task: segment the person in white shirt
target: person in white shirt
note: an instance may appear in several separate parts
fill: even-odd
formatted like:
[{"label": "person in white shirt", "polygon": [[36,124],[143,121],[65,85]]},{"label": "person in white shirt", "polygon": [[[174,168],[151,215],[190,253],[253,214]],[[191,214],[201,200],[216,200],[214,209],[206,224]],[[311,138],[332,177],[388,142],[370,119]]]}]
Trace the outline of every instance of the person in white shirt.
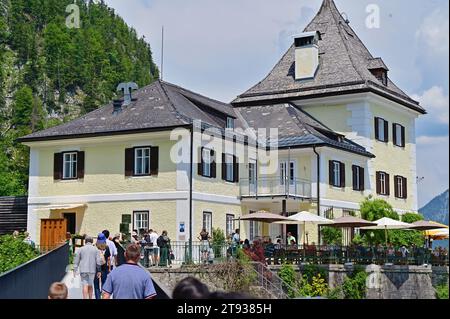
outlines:
[{"label": "person in white shirt", "polygon": [[102,233],[105,235],[106,239],[106,243],[110,251],[111,256],[110,257],[111,271],[116,265],[116,257],[118,253],[117,250],[116,246],[112,240],[110,240],[110,233],[108,230],[104,230]]},{"label": "person in white shirt", "polygon": [[154,266],[155,265],[159,265],[159,247],[157,244],[157,240],[159,236],[156,231],[155,231],[152,229],[150,229],[149,234],[151,243],[152,243],[153,254],[152,258]]}]

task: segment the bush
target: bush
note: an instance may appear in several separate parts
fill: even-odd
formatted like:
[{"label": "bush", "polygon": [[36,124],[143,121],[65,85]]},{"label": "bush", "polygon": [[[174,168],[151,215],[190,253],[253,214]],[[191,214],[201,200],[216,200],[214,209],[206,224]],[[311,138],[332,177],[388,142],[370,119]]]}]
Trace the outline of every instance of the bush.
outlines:
[{"label": "bush", "polygon": [[319,272],[317,275],[312,277],[311,281],[308,281],[307,275],[303,275],[303,277],[301,281],[300,282],[300,295],[306,297],[318,297],[327,295],[328,291],[328,285],[325,280]]},{"label": "bush", "polygon": [[327,279],[327,272],[322,268],[316,265],[305,265],[302,271],[302,275],[306,277],[309,283],[311,283],[314,277],[318,275],[319,275],[323,278]]},{"label": "bush", "polygon": [[2,273],[15,268],[39,256],[39,252],[31,246],[23,241],[25,236],[21,235],[16,238],[11,235],[4,235],[0,237],[0,273]]},{"label": "bush", "polygon": [[440,285],[435,288],[436,292],[436,298],[439,299],[449,299],[449,288],[448,284],[445,283]]},{"label": "bush", "polygon": [[351,275],[346,278],[342,286],[342,290],[345,299],[364,299],[366,292],[366,282],[368,276],[364,269],[360,268],[355,268]]},{"label": "bush", "polygon": [[323,242],[327,244],[341,245],[342,243],[342,230],[337,228],[324,226],[321,231]]},{"label": "bush", "polygon": [[279,276],[287,286],[287,293],[290,298],[300,297],[298,290],[298,280],[297,275],[293,266],[294,265],[288,264],[283,264],[278,274]]},{"label": "bush", "polygon": [[212,231],[212,245],[214,252],[215,258],[219,258],[222,257],[222,249],[224,246],[226,242],[226,238],[223,230],[219,228],[213,228]]}]

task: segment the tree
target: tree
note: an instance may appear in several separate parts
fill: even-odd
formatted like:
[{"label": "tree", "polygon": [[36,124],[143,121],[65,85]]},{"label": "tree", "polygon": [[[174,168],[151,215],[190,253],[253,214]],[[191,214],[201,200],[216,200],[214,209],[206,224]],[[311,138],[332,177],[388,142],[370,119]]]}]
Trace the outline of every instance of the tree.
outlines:
[{"label": "tree", "polygon": [[368,197],[367,199],[360,204],[360,209],[362,218],[371,221],[375,221],[380,219],[384,217],[387,217],[392,219],[399,220],[399,216],[394,210],[392,206],[384,200],[380,199],[372,199],[372,197]]},{"label": "tree", "polygon": [[326,226],[321,229],[322,238],[325,244],[329,244],[340,245],[342,244],[342,230],[337,228]]}]

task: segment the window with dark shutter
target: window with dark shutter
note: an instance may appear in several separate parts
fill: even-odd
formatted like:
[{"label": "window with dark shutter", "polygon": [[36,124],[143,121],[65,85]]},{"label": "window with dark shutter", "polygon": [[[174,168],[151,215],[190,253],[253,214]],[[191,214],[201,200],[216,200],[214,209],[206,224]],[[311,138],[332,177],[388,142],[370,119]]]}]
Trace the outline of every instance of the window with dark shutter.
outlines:
[{"label": "window with dark shutter", "polygon": [[62,178],[62,174],[63,158],[63,154],[61,153],[55,153],[54,156],[54,169],[53,167],[54,173],[54,180],[61,180]]},{"label": "window with dark shutter", "polygon": [[335,182],[334,184],[334,161],[329,161],[329,184],[332,186],[334,186]]},{"label": "window with dark shutter", "polygon": [[227,171],[226,158],[226,154],[224,153],[222,153],[222,163],[221,168],[222,180],[227,180]]},{"label": "window with dark shutter", "polygon": [[234,159],[234,182],[237,183],[239,182],[239,158],[235,156],[233,157]]},{"label": "window with dark shutter", "polygon": [[407,182],[408,182],[407,178],[403,178],[403,198],[406,199],[408,198],[408,191]]},{"label": "window with dark shutter", "polygon": [[363,191],[365,190],[365,169],[362,167],[359,168],[360,172],[360,176],[359,174],[360,182],[359,180],[360,185],[360,189],[358,190]]},{"label": "window with dark shutter", "polygon": [[340,179],[339,184],[341,188],[345,188],[346,183],[345,176],[345,164],[343,163],[339,163],[340,167]]},{"label": "window with dark shutter", "polygon": [[211,158],[212,160],[210,166],[211,164],[211,178],[215,178],[217,177],[216,166],[216,161],[215,156],[216,152],[213,150],[211,150]]},{"label": "window with dark shutter", "polygon": [[133,148],[128,148],[130,149],[125,149],[125,175],[126,177],[130,177],[134,175],[134,163],[135,161],[134,156],[135,152]]},{"label": "window with dark shutter", "polygon": [[389,140],[389,124],[388,122],[383,120],[384,122],[384,142],[388,142]]},{"label": "window with dark shutter", "polygon": [[402,126],[402,125],[395,123],[393,125],[393,142],[395,146],[401,147],[405,147],[405,127]]},{"label": "window with dark shutter", "polygon": [[365,187],[364,186],[364,168],[361,167],[356,165],[353,165],[352,167],[353,181],[353,190],[358,191],[363,191]]},{"label": "window with dark shutter", "polygon": [[204,173],[203,172],[204,161],[203,156],[203,152],[204,148],[200,148],[199,151],[199,155],[198,170],[198,174],[199,176],[203,176]]},{"label": "window with dark shutter", "polygon": [[150,164],[150,175],[155,176],[157,176],[159,172],[159,147],[151,147]]},{"label": "window with dark shutter", "polygon": [[381,172],[376,172],[376,193],[380,195],[381,193]]},{"label": "window with dark shutter", "polygon": [[389,196],[390,194],[390,175],[386,173],[385,174],[385,179],[386,191],[384,195]]},{"label": "window with dark shutter", "polygon": [[376,117],[375,118],[375,138],[376,140],[380,140],[379,131],[379,126],[380,118]]},{"label": "window with dark shutter", "polygon": [[85,170],[85,152],[81,151],[77,153],[77,177],[78,179],[82,179],[84,178]]}]

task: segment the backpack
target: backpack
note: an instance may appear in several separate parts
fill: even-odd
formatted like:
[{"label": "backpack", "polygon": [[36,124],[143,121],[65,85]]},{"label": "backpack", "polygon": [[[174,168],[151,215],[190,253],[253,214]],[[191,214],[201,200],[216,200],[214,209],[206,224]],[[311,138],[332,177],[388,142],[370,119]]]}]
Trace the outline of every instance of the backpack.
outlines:
[{"label": "backpack", "polygon": [[165,246],[165,241],[162,235],[158,237],[157,242],[157,246],[161,248]]}]

